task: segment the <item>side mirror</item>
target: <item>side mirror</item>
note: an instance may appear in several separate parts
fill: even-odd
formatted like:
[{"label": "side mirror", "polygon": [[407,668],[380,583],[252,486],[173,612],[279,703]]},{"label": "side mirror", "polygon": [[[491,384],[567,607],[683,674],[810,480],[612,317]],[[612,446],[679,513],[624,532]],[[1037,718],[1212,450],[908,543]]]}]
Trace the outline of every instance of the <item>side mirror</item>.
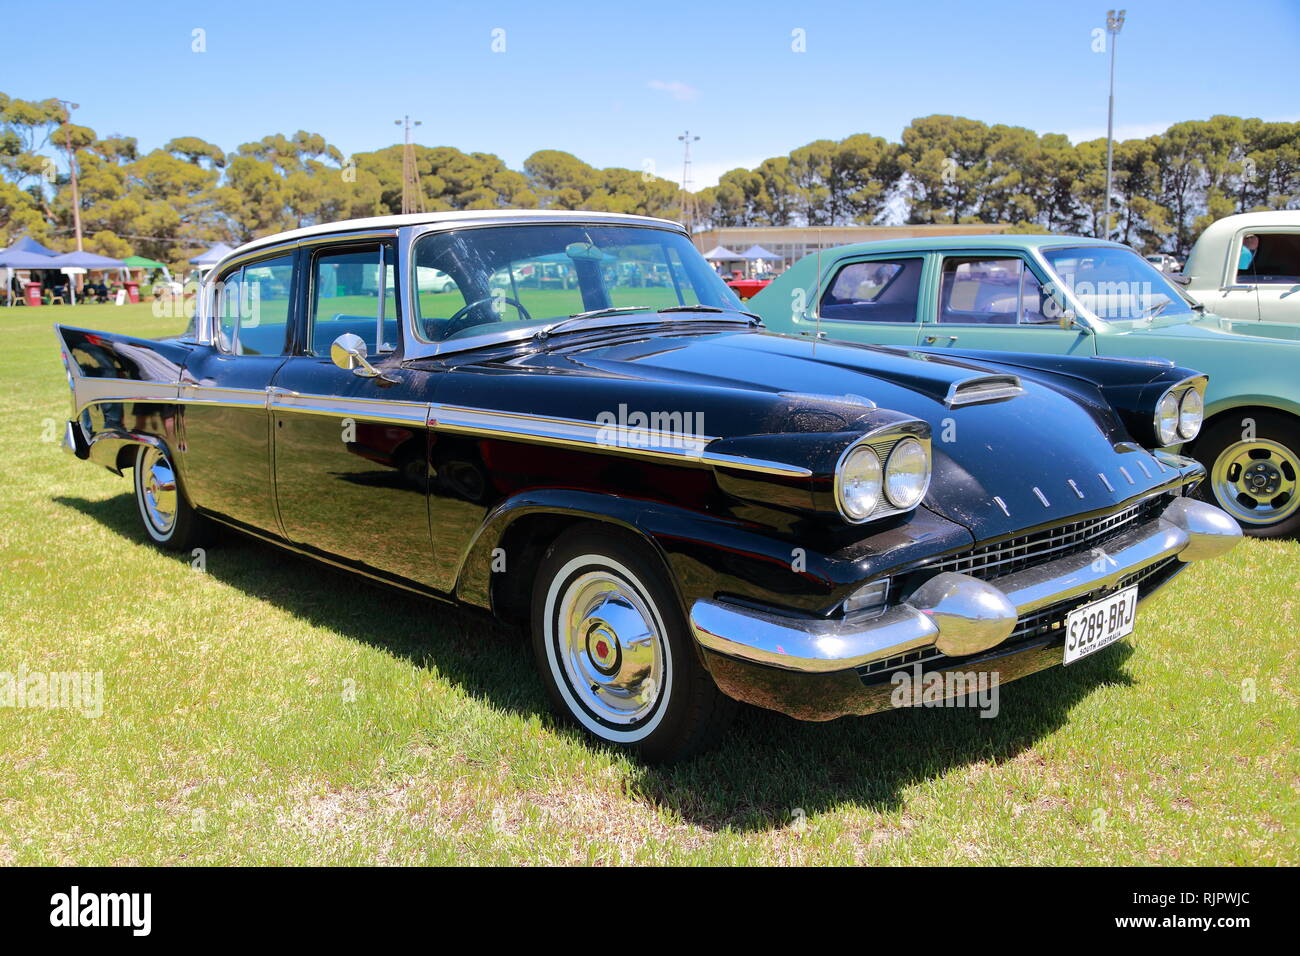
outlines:
[{"label": "side mirror", "polygon": [[1060,314],[1059,321],[1060,328],[1064,330],[1078,329],[1080,331],[1085,331],[1085,329],[1078,321],[1076,313],[1073,310],[1067,309]]},{"label": "side mirror", "polygon": [[359,336],[353,333],[344,333],[334,340],[330,348],[330,356],[333,363],[341,369],[354,371],[364,375],[365,369],[370,368],[367,358],[368,350],[364,340]]},{"label": "side mirror", "polygon": [[330,357],[333,363],[341,369],[348,370],[359,376],[367,378],[376,378],[390,383],[397,380],[382,373],[368,362],[368,349],[364,340],[354,333],[344,333],[336,338],[330,348]]}]

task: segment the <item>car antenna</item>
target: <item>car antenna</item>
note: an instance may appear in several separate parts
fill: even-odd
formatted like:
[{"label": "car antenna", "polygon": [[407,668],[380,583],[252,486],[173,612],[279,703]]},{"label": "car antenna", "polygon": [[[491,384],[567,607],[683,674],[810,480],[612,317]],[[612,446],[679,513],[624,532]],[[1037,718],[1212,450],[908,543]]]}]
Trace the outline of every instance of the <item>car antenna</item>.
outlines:
[{"label": "car antenna", "polygon": [[813,307],[816,314],[813,347],[812,351],[815,356],[816,344],[821,337],[820,324],[820,310],[818,300],[820,286],[822,239],[822,233],[819,228],[816,233],[817,248],[816,271],[813,292]]}]

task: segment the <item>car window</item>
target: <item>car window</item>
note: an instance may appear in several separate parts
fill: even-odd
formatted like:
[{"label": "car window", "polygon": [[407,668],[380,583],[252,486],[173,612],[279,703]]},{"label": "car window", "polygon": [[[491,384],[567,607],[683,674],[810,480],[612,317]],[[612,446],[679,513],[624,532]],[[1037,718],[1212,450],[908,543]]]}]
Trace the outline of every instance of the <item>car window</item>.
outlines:
[{"label": "car window", "polygon": [[[1294,284],[1300,281],[1300,233],[1258,233],[1244,237],[1239,253],[1237,278],[1239,282],[1250,284]],[[1244,241],[1248,237],[1253,239],[1256,247],[1252,252]]]},{"label": "car window", "polygon": [[917,257],[849,263],[838,271],[820,301],[820,314],[823,319],[874,322],[916,322],[923,258]]},{"label": "car window", "polygon": [[1047,324],[1055,320],[1044,314],[1043,289],[1036,277],[1020,258],[946,257],[943,263],[940,293],[939,323],[989,324]]},{"label": "car window", "polygon": [[1131,249],[1098,245],[1046,247],[1041,253],[1048,262],[1051,285],[1060,291],[1068,290],[1088,313],[1103,321],[1147,319],[1159,316],[1191,315],[1193,311],[1190,301],[1171,281],[1168,274],[1156,268]]},{"label": "car window", "polygon": [[383,243],[320,251],[314,258],[312,273],[310,323],[307,340],[308,351],[317,355],[327,354],[331,343],[341,335],[351,333],[361,337],[371,355],[394,351],[398,337],[398,314],[393,250],[387,245]]},{"label": "car window", "polygon": [[238,355],[278,355],[284,353],[293,279],[293,255],[288,255],[248,264],[226,275],[219,283],[217,293],[218,345],[224,351]]},{"label": "car window", "polygon": [[418,284],[416,332],[423,339],[436,342],[491,333],[497,324],[536,327],[582,313],[619,307],[651,310],[698,305],[736,311],[741,304],[684,235],[673,230],[616,224],[565,223],[508,225],[436,232],[420,237],[414,245],[414,273]]}]

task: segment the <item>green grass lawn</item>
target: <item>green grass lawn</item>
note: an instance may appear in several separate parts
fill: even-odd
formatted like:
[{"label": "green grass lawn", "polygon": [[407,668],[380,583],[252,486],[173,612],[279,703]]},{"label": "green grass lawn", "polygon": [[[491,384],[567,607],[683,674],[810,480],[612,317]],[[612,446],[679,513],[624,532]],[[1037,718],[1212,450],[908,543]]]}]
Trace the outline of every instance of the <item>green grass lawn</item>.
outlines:
[{"label": "green grass lawn", "polygon": [[0,309],[0,439],[5,478],[0,530],[0,672],[103,671],[102,716],[57,709],[0,707],[0,864],[520,863],[1298,864],[1297,627],[1300,622],[1300,544],[1249,540],[1224,560],[1192,568],[1142,610],[1135,637],[1095,657],[1005,686],[997,719],[981,719],[975,710],[917,709],[814,726],[753,710],[743,714],[719,751],[673,769],[650,769],[593,745],[549,716],[522,642],[476,617],[367,583],[262,544],[234,537],[208,552],[205,572],[146,544],[125,479],[62,454],[57,441],[70,405],[52,331],[54,321],[158,336],[181,326],[138,305]]}]

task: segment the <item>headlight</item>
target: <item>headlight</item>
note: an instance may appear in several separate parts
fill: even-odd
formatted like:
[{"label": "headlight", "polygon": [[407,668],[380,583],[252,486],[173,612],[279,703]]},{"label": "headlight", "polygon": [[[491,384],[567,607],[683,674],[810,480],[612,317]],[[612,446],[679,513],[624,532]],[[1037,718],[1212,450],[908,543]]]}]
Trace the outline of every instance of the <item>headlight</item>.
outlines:
[{"label": "headlight", "polygon": [[890,504],[899,509],[911,509],[921,502],[928,487],[930,476],[929,456],[924,446],[914,438],[905,438],[896,444],[890,454],[885,468],[884,493]]},{"label": "headlight", "polygon": [[860,445],[851,449],[841,461],[836,473],[835,486],[837,504],[845,517],[854,522],[862,522],[873,512],[879,503],[882,487],[882,466],[877,454],[870,446]]},{"label": "headlight", "polygon": [[1178,439],[1178,430],[1180,414],[1178,401],[1172,392],[1168,392],[1160,399],[1157,409],[1155,419],[1155,429],[1160,445],[1169,445],[1175,443]]},{"label": "headlight", "polygon": [[1190,440],[1196,437],[1200,430],[1204,415],[1204,401],[1199,391],[1195,388],[1189,388],[1183,395],[1179,406],[1178,433],[1185,440]]}]

